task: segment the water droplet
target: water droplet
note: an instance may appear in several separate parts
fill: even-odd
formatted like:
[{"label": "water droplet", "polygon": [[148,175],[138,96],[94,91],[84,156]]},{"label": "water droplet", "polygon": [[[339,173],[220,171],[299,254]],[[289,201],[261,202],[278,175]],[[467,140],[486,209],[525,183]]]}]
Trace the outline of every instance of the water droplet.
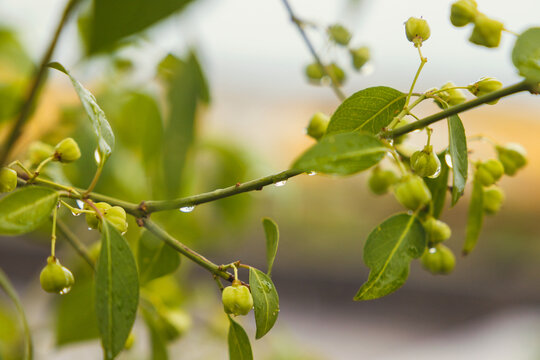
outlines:
[{"label": "water droplet", "polygon": [[435,252],[437,251],[436,248],[431,248],[427,251],[431,254],[437,253]]},{"label": "water droplet", "polygon": [[440,175],[441,171],[441,167],[439,164],[439,166],[434,174],[430,176],[427,177],[429,178],[436,178]]},{"label": "water droplet", "polygon": [[287,181],[285,180],[281,180],[283,181],[279,181],[274,184],[276,187],[280,187],[285,185]]},{"label": "water droplet", "polygon": [[59,292],[60,295],[64,295],[70,292],[71,288],[71,286],[64,288]]},{"label": "water droplet", "polygon": [[184,213],[189,213],[193,211],[195,207],[196,206],[184,206],[186,207],[181,207],[179,210]]},{"label": "water droplet", "polygon": [[101,161],[101,156],[97,148],[94,153],[94,157],[96,164],[98,164],[99,165]]},{"label": "water droplet", "polygon": [[75,216],[79,216],[83,213],[75,211],[71,211],[72,215]]},{"label": "water droplet", "polygon": [[317,172],[313,171],[310,171],[308,174],[308,176],[313,176],[317,175]]},{"label": "water droplet", "polygon": [[80,209],[84,209],[84,207],[85,203],[81,200],[76,200],[77,205],[79,208]]},{"label": "water droplet", "polygon": [[269,293],[272,289],[272,284],[269,282],[265,280],[263,280],[262,283],[262,290],[267,293]]},{"label": "water droplet", "polygon": [[90,231],[94,230],[90,227],[88,227],[88,230]]},{"label": "water droplet", "polygon": [[447,152],[445,155],[445,160],[448,166],[448,167],[452,168],[453,167],[452,164],[452,159],[451,155]]}]

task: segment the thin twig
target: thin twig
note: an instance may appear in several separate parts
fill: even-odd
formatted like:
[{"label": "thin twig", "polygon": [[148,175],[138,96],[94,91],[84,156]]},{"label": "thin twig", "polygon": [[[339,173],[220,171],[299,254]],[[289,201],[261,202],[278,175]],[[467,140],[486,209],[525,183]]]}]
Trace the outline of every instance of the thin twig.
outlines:
[{"label": "thin twig", "polygon": [[282,0],[282,1],[290,16],[291,20],[296,26],[308,48],[316,62],[319,66],[325,75],[331,79],[331,86],[334,92],[338,98],[342,101],[346,99],[346,95],[342,91],[339,86],[339,84],[332,73],[328,71],[322,62],[313,45],[309,39],[302,25],[302,21],[297,18],[292,9],[288,1],[289,0]]},{"label": "thin twig", "polygon": [[74,249],[88,264],[95,271],[95,266],[91,256],[87,248],[79,239],[68,227],[61,219],[57,219],[57,226],[59,231],[68,242]]}]

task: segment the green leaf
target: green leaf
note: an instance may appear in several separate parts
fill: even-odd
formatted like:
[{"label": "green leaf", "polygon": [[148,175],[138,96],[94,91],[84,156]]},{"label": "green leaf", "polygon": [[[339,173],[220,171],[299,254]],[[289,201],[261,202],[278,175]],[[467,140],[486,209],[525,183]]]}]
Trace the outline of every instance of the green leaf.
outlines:
[{"label": "green leaf", "polygon": [[310,148],[295,161],[293,168],[305,171],[315,171],[326,174],[347,175],[353,174],[364,170],[378,163],[383,157],[388,150],[383,143],[372,135],[364,133],[352,132],[325,136],[317,143]]},{"label": "green leaf", "polygon": [[158,0],[154,1],[140,0],[95,0],[93,8],[93,17],[89,26],[89,31],[91,35],[90,44],[90,52],[92,53],[112,47],[118,40],[143,30],[157,22],[171,15],[188,4],[193,0]]},{"label": "green leaf", "polygon": [[269,332],[274,325],[279,314],[279,298],[275,286],[269,276],[255,268],[250,267],[249,277],[249,281],[254,303],[254,309],[256,325],[256,339],[259,339]]},{"label": "green leaf", "polygon": [[27,233],[34,230],[47,221],[58,201],[58,193],[51,189],[41,187],[29,186],[15,191],[0,199],[0,234],[5,235],[15,235]]},{"label": "green leaf", "polygon": [[177,251],[172,248],[148,231],[143,231],[139,239],[138,248],[138,261],[141,284],[173,272],[177,269],[180,263],[180,257]]},{"label": "green leaf", "polygon": [[164,167],[167,171],[165,178],[167,196],[172,197],[177,197],[181,185],[183,172],[187,155],[193,143],[195,135],[195,127],[196,111],[199,100],[205,101],[201,96],[201,91],[207,88],[206,81],[202,75],[202,71],[199,63],[194,53],[190,53],[184,65],[179,67],[176,73],[172,76],[168,96],[168,100],[170,108],[170,116],[164,131],[165,135],[163,148],[164,160]]},{"label": "green leaf", "polygon": [[229,360],[252,360],[253,356],[251,347],[248,336],[242,326],[236,322],[229,316],[228,316],[230,323],[228,336],[229,356]]},{"label": "green leaf", "polygon": [[473,182],[473,187],[469,207],[468,218],[466,228],[466,234],[464,246],[462,252],[465,255],[469,254],[476,246],[482,227],[484,214],[483,203],[483,187],[475,175]]},{"label": "green leaf", "polygon": [[379,298],[394,292],[404,284],[408,276],[411,259],[420,258],[426,247],[426,236],[422,225],[416,216],[405,214],[397,214],[386,220],[371,232],[364,247],[364,261],[371,270],[367,282],[363,284],[355,296],[353,300],[369,300]]},{"label": "green leaf", "polygon": [[468,175],[468,157],[467,142],[464,127],[458,115],[453,115],[448,118],[449,136],[449,152],[452,162],[453,183],[452,192],[452,206],[456,204],[460,197],[463,195]]},{"label": "green leaf", "polygon": [[95,308],[106,360],[113,359],[122,350],[132,328],[136,314],[139,296],[139,285],[136,264],[129,245],[115,227],[104,221],[102,227],[101,251],[96,268],[95,283]]},{"label": "green leaf", "polygon": [[519,71],[520,75],[534,82],[540,82],[540,27],[530,28],[520,35],[517,39],[512,52],[512,60],[514,64]]},{"label": "green leaf", "polygon": [[0,288],[4,290],[4,291],[14,304],[16,308],[20,318],[23,325],[25,341],[24,353],[20,359],[27,360],[31,360],[33,357],[33,348],[31,335],[30,330],[22,304],[15,290],[15,289],[2,269],[0,269]]},{"label": "green leaf", "polygon": [[446,199],[446,195],[448,190],[448,186],[449,168],[446,162],[445,155],[446,157],[446,151],[445,151],[437,155],[441,164],[441,170],[439,176],[433,179],[429,178],[424,178],[424,182],[425,181],[432,195],[432,200],[430,212],[432,216],[438,219],[442,212]]},{"label": "green leaf", "polygon": [[56,344],[59,346],[92,339],[100,337],[94,307],[94,298],[93,294],[94,290],[93,279],[93,275],[81,276],[76,274],[76,280],[70,292],[60,297],[58,307],[56,313]]},{"label": "green leaf", "polygon": [[115,138],[111,127],[103,111],[99,106],[94,96],[85,88],[59,63],[55,62],[48,64],[48,66],[66,74],[70,79],[75,90],[85,110],[93,125],[94,130],[98,138],[98,150],[101,156],[101,161],[104,162],[110,155],[115,145]]},{"label": "green leaf", "polygon": [[377,87],[371,87],[360,91],[347,98],[338,108],[332,116],[327,129],[327,134],[329,134],[359,130],[375,134],[379,132],[384,127],[390,124],[392,120],[403,108],[405,104],[406,94],[389,87],[379,86]]},{"label": "green leaf", "polygon": [[267,271],[268,276],[271,276],[271,273],[273,265],[277,252],[279,240],[279,230],[277,225],[272,219],[265,217],[262,221],[266,237],[266,253],[268,270]]}]

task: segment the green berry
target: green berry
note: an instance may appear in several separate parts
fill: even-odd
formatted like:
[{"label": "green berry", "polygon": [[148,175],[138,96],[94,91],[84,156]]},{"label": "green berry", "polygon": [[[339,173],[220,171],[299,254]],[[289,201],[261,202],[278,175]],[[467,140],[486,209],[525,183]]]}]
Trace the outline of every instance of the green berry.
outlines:
[{"label": "green berry", "polygon": [[454,26],[458,27],[462,27],[474,21],[478,13],[476,0],[459,0],[452,4],[451,9],[450,21]]},{"label": "green berry", "polygon": [[501,178],[504,173],[504,168],[502,164],[499,160],[494,159],[490,159],[486,161],[479,164],[476,171],[476,176],[477,178],[483,186],[489,186],[495,183]]},{"label": "green berry", "polygon": [[353,67],[357,70],[360,70],[370,59],[370,51],[368,47],[365,46],[354,49],[350,49],[349,52],[351,56],[352,60]]},{"label": "green berry", "polygon": [[80,158],[81,154],[79,147],[75,140],[71,138],[66,138],[56,145],[55,150],[54,156],[55,160],[59,161],[63,163],[69,163],[77,160]]},{"label": "green berry", "polygon": [[504,173],[511,176],[515,175],[518,170],[524,167],[527,163],[527,156],[526,151],[520,144],[514,143],[509,143],[502,146],[496,146],[496,150],[498,154],[498,159],[502,164],[504,168]]},{"label": "green berry", "polygon": [[42,288],[47,292],[63,294],[68,293],[74,283],[74,278],[72,274],[66,267],[62,266],[58,260],[54,256],[50,256],[47,260],[47,264],[41,272],[40,277],[40,283]]},{"label": "green berry", "polygon": [[333,63],[327,66],[327,71],[328,73],[337,83],[339,85],[343,84],[346,78],[346,76],[344,70],[336,64],[334,63]]},{"label": "green berry", "polygon": [[474,20],[475,25],[472,33],[469,39],[469,41],[475,44],[491,48],[499,46],[502,32],[504,25],[500,22],[492,19],[482,14],[478,14]]},{"label": "green berry", "polygon": [[412,170],[418,175],[422,177],[436,177],[440,172],[441,166],[440,161],[437,156],[434,152],[431,144],[430,146],[426,146],[423,150],[414,152],[410,160],[410,165]]},{"label": "green berry", "polygon": [[54,155],[55,151],[51,145],[44,143],[40,141],[36,141],[31,143],[28,149],[28,158],[30,162],[33,166],[37,166],[46,159]]},{"label": "green berry", "polygon": [[406,36],[409,41],[414,43],[416,47],[421,46],[422,42],[427,40],[430,36],[430,29],[428,24],[426,20],[419,18],[410,17],[406,22],[405,25]]},{"label": "green berry", "polygon": [[430,216],[423,224],[428,240],[430,244],[436,244],[444,241],[450,238],[451,234],[451,230],[449,226],[445,223]]},{"label": "green berry", "polygon": [[455,266],[455,257],[451,250],[447,247],[441,244],[437,244],[435,247],[427,249],[422,256],[420,260],[424,268],[434,274],[448,274],[452,272]]},{"label": "green berry", "polygon": [[17,172],[14,170],[7,167],[2,167],[0,170],[0,193],[4,193],[13,191],[17,186]]},{"label": "green berry", "polygon": [[400,180],[394,187],[394,194],[397,200],[405,207],[411,210],[416,210],[428,204],[431,200],[431,194],[429,189],[424,182],[422,178],[416,175],[407,175]]},{"label": "green berry", "polygon": [[319,81],[323,78],[324,74],[324,72],[320,65],[317,63],[314,63],[307,65],[305,69],[305,73],[307,77],[310,81]]},{"label": "green berry", "polygon": [[224,309],[227,314],[240,315],[247,315],[253,307],[253,299],[249,289],[245,286],[235,280],[232,285],[227,287],[223,289],[222,296],[222,300],[224,307]]},{"label": "green berry", "polygon": [[[100,228],[100,224],[101,222],[97,214],[95,212],[93,213],[87,213],[86,216],[86,221],[88,226],[92,229],[96,229]],[[99,210],[102,215],[105,216],[110,208],[112,206],[107,203],[103,202],[98,202],[100,203],[95,203],[95,207]],[[94,209],[85,204],[85,209],[88,210]]]},{"label": "green berry", "polygon": [[493,186],[488,188],[484,189],[483,196],[483,208],[486,213],[491,215],[497,213],[500,209],[505,198],[504,193],[500,187]]},{"label": "green berry", "polygon": [[326,114],[320,112],[316,112],[310,120],[310,121],[306,130],[308,136],[312,137],[316,140],[319,140],[325,133],[329,123],[330,119]]},{"label": "green berry", "polygon": [[179,310],[166,310],[160,316],[160,325],[167,340],[170,341],[176,340],[186,333],[191,326],[191,319],[189,315],[183,311]]},{"label": "green berry", "polygon": [[[485,95],[498,90],[504,85],[501,82],[494,78],[489,77],[485,77],[480,79],[480,80],[473,84],[468,87],[469,91],[474,95],[478,97]],[[498,99],[491,101],[487,103],[492,105],[497,103]]]},{"label": "green berry", "polygon": [[368,180],[368,185],[370,189],[374,194],[381,195],[387,193],[390,187],[398,181],[398,177],[393,171],[389,170],[383,170],[378,167],[376,167],[372,172]]},{"label": "green berry", "polygon": [[340,45],[347,46],[350,41],[352,37],[352,34],[343,26],[339,24],[337,24],[330,26],[327,30],[331,40]]},{"label": "green berry", "polygon": [[121,207],[117,206],[113,206],[105,212],[105,219],[118,230],[122,234],[126,232],[128,227],[128,224],[126,220],[126,214],[125,210]]},{"label": "green berry", "polygon": [[453,89],[457,86],[453,82],[449,82],[441,87],[441,90],[446,90],[436,94],[450,106],[458,105],[466,101],[466,98],[462,91],[458,89]]}]

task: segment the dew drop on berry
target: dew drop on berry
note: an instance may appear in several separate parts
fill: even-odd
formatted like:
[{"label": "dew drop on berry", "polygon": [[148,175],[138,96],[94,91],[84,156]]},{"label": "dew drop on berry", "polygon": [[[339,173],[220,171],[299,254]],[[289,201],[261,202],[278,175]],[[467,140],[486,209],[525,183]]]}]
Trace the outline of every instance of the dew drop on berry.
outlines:
[{"label": "dew drop on berry", "polygon": [[67,287],[66,287],[62,289],[59,293],[60,295],[64,295],[70,292],[71,288],[71,286]]}]

